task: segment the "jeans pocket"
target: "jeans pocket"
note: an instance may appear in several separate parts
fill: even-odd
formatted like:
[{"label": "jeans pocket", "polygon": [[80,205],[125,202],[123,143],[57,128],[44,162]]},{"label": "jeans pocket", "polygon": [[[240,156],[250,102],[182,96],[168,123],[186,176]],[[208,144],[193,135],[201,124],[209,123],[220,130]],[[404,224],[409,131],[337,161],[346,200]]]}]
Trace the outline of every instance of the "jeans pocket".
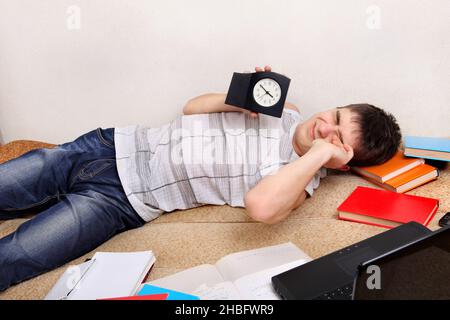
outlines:
[{"label": "jeans pocket", "polygon": [[101,143],[107,147],[110,148],[114,149],[114,129],[112,128],[106,129],[104,130],[100,128],[96,128],[98,129],[96,130],[98,138],[100,142]]},{"label": "jeans pocket", "polygon": [[98,175],[102,172],[113,166],[115,163],[115,159],[100,159],[89,162],[85,165],[80,171],[77,176],[80,180],[87,180],[92,178]]}]

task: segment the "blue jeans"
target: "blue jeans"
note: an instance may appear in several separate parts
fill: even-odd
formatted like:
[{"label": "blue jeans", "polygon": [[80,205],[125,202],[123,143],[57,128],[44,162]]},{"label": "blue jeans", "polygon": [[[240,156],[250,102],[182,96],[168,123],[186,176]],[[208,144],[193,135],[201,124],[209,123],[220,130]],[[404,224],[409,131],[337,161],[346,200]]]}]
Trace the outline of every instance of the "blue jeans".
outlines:
[{"label": "blue jeans", "polygon": [[75,141],[59,145],[53,149],[40,149],[31,151],[17,158],[0,165],[0,220],[15,218],[31,210],[37,212],[36,216],[21,225],[16,231],[0,240],[0,291],[20,282],[56,268],[91,251],[118,233],[141,226],[145,223],[131,206],[123,190],[116,168],[113,128],[104,130],[99,128],[79,137]]}]

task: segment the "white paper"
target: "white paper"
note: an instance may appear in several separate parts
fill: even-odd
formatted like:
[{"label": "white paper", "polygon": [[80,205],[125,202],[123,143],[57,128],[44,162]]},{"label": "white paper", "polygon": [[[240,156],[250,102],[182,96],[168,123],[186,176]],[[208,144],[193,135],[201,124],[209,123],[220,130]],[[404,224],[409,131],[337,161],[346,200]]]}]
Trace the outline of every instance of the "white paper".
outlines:
[{"label": "white paper", "polygon": [[243,251],[227,255],[218,261],[216,265],[223,278],[227,281],[233,281],[246,275],[285,264],[296,260],[303,259],[311,260],[312,259],[290,241],[282,244],[250,250]]},{"label": "white paper", "polygon": [[93,260],[91,260],[78,265],[69,266],[56,283],[48,293],[44,299],[45,300],[59,300],[67,298],[67,294],[73,289],[79,288],[79,281],[84,273],[85,273],[87,269],[91,264]]},{"label": "white paper", "polygon": [[214,265],[203,264],[199,266],[182,271],[172,275],[149,282],[147,283],[149,284],[182,292],[190,293],[198,288],[200,284],[204,284],[209,287],[219,283],[223,282],[224,280]]},{"label": "white paper", "polygon": [[237,300],[241,299],[241,296],[234,286],[231,282],[223,282],[210,286],[206,285],[208,284],[203,284],[195,290],[190,293],[197,296],[202,300]]}]

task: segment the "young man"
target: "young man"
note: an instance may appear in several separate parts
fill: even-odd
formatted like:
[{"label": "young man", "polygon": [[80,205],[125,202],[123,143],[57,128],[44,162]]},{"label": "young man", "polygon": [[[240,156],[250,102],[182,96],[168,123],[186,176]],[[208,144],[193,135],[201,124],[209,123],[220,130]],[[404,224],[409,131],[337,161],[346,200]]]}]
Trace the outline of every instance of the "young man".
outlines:
[{"label": "young man", "polygon": [[[189,100],[183,110],[185,115],[160,128],[133,126],[123,128],[97,129],[81,136],[74,141],[60,145],[52,149],[38,149],[0,165],[0,219],[11,219],[31,209],[40,213],[32,219],[22,224],[16,231],[0,240],[0,290],[60,266],[90,251],[120,232],[139,227],[166,212],[209,204],[239,206],[244,207],[251,218],[264,223],[275,223],[285,218],[313,193],[324,173],[324,168],[347,170],[347,165],[374,165],[388,160],[397,151],[401,138],[399,128],[394,118],[380,109],[369,105],[352,105],[321,112],[302,123],[297,107],[287,103],[281,119],[255,114],[224,104],[225,94],[208,94]],[[264,71],[271,71],[267,65]]]}]

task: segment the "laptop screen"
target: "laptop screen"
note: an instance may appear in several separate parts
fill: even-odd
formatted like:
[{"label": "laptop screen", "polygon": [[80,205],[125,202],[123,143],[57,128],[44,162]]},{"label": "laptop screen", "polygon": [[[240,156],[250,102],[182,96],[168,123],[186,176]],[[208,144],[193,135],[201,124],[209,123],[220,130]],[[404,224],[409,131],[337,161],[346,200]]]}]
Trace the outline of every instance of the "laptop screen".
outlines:
[{"label": "laptop screen", "polygon": [[355,284],[354,293],[355,300],[376,299],[450,299],[450,228],[437,231],[430,236],[405,248],[399,250],[382,258],[376,259],[365,265],[361,270]]}]

